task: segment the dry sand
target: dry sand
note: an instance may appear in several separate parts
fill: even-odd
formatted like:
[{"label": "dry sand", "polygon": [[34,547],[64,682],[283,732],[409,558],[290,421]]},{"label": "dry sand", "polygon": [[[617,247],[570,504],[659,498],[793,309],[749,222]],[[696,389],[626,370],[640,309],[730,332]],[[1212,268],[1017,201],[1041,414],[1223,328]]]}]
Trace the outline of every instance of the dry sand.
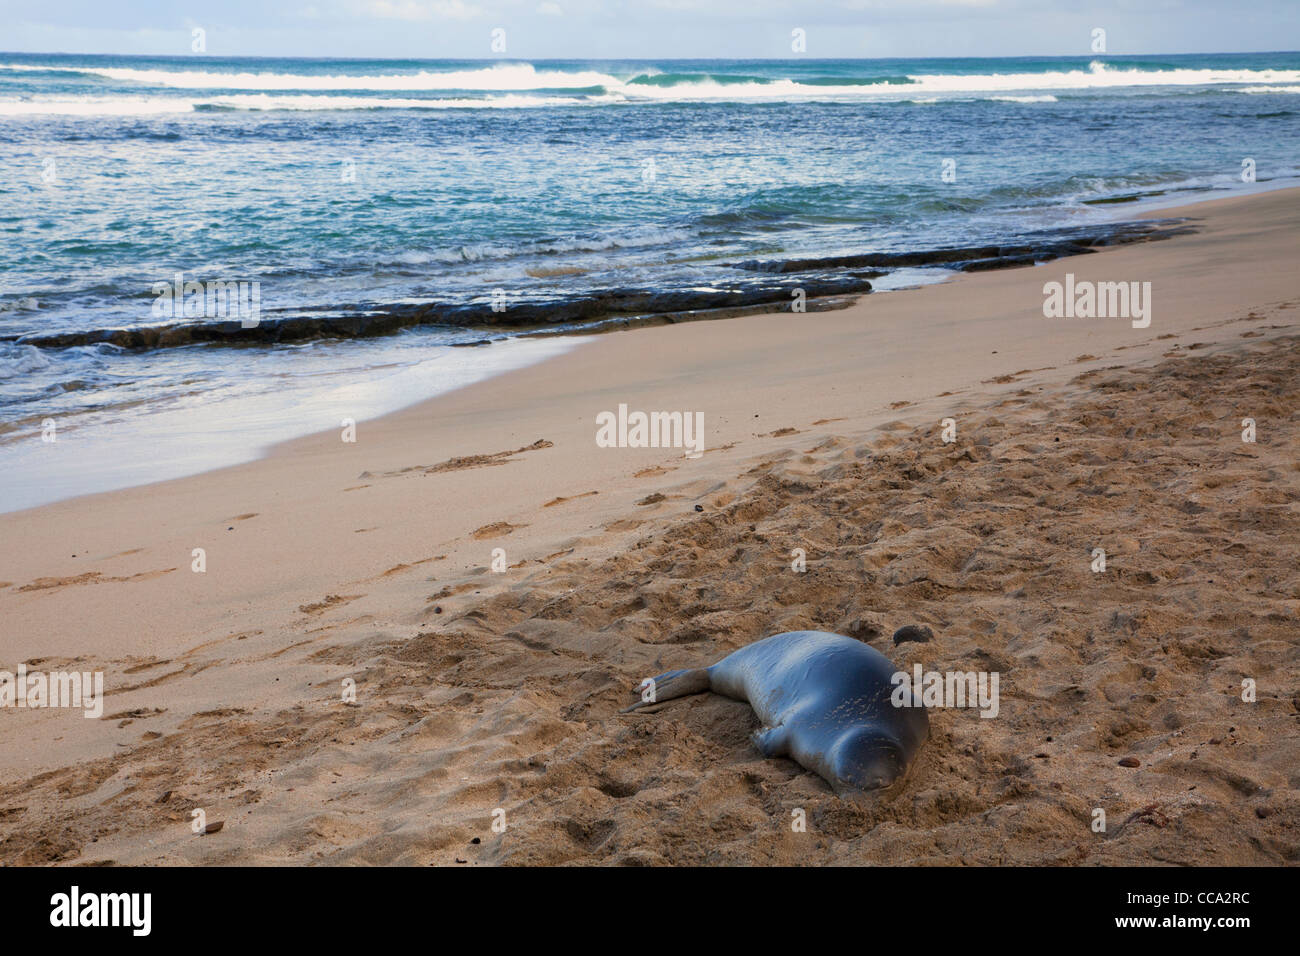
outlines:
[{"label": "dry sand", "polygon": [[[0,863],[1206,863],[1282,864],[1300,860],[1300,516],[1297,512],[1300,368],[1300,189],[1188,206],[1199,234],[872,297],[844,311],[757,316],[596,336],[560,357],[361,425],[353,445],[330,433],[292,442],[250,465],[0,516],[0,669],[103,670],[109,694],[101,721],[58,710],[0,710]],[[703,664],[768,633],[809,626],[854,634],[906,666],[1001,673],[1001,714],[936,710],[930,740],[903,784],[863,805],[844,802],[793,762],[762,759],[746,738],[757,723],[746,705],[707,695],[620,717],[641,678],[667,668]],[[1081,279],[1152,281],[1155,319],[1147,330],[1116,319],[1044,319],[1042,285],[1069,272]],[[598,449],[594,416],[617,407],[704,412],[708,453],[694,461],[673,450]],[[892,646],[893,629],[912,622],[933,628],[933,641]],[[192,834],[195,807],[222,831]],[[957,442],[942,443],[939,421],[956,420]],[[191,572],[192,549],[206,549],[207,573]],[[793,809],[807,811],[807,833],[791,832]],[[1258,442],[1241,441],[1245,417],[1257,420]],[[507,572],[489,571],[494,548],[505,549]],[[1093,548],[1107,550],[1107,571],[1092,573]],[[807,551],[807,572],[791,570],[792,549]],[[344,679],[356,680],[356,705],[341,700]],[[1256,702],[1242,701],[1242,679],[1256,681]],[[1106,832],[1092,831],[1095,808],[1106,811]]]}]

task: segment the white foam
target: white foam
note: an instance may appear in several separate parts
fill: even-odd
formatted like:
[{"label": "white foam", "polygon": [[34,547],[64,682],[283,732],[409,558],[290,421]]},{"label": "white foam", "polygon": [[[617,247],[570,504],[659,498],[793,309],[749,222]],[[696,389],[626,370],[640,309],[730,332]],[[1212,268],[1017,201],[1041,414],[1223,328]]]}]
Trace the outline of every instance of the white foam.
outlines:
[{"label": "white foam", "polygon": [[402,92],[450,90],[494,92],[551,89],[574,89],[622,85],[614,76],[591,71],[568,72],[537,69],[529,63],[510,63],[469,70],[379,74],[327,75],[263,72],[228,73],[199,70],[169,70],[104,67],[53,67],[16,64],[0,64],[2,70],[79,73],[124,82],[181,89],[282,91],[299,90],[343,91],[387,91]]},{"label": "white foam", "polygon": [[419,265],[439,263],[485,262],[527,256],[554,254],[600,252],[640,246],[659,246],[695,239],[695,232],[684,228],[647,225],[627,228],[614,235],[579,238],[562,238],[516,245],[485,242],[465,245],[450,249],[428,251],[424,250],[407,250],[396,256],[395,263],[403,265]]},{"label": "white foam", "polygon": [[437,109],[482,108],[507,109],[583,105],[598,105],[622,99],[608,96],[580,99],[511,94],[488,98],[400,98],[303,95],[291,96],[274,96],[267,94],[239,94],[200,101],[195,104],[226,108],[252,110],[300,110],[395,109]]},{"label": "white foam", "polygon": [[625,80],[607,73],[588,70],[572,72],[538,68],[528,63],[501,63],[473,69],[406,73],[317,75],[304,73],[139,69],[112,67],[63,67],[0,63],[0,70],[58,72],[98,76],[116,81],[180,89],[207,90],[379,92],[457,91],[518,93],[551,89],[576,90],[597,87],[633,99],[661,100],[880,97],[915,98],[917,94],[966,94],[1157,87],[1220,86],[1253,83],[1261,92],[1269,85],[1290,93],[1294,88],[1279,84],[1300,84],[1300,70],[1202,69],[1147,69],[1114,67],[1096,60],[1087,69],[1020,73],[954,74],[909,74],[907,84],[882,80],[865,84],[827,85],[805,84],[789,78],[731,84],[707,78],[663,87],[634,81],[660,73],[649,69]]},{"label": "white foam", "polygon": [[11,378],[47,368],[50,362],[40,350],[32,346],[13,343],[0,343],[0,379]]},{"label": "white foam", "polygon": [[509,94],[488,98],[448,98],[440,99],[304,95],[274,95],[262,93],[199,98],[95,97],[16,99],[0,100],[0,116],[64,115],[69,116],[135,116],[189,113],[203,107],[255,111],[314,111],[380,109],[449,109],[472,108],[510,109],[554,106],[597,105],[623,101],[622,97],[607,95],[580,99]]},{"label": "white foam", "polygon": [[1238,70],[1192,69],[1151,70],[1114,68],[1100,61],[1094,61],[1087,70],[1049,71],[1033,73],[981,74],[937,74],[908,76],[912,83],[901,88],[909,92],[972,93],[1109,89],[1132,87],[1184,86],[1217,86],[1251,83],[1273,84],[1300,83],[1300,70]]},{"label": "white foam", "polygon": [[[880,81],[866,84],[818,85],[783,79],[729,83],[710,78],[660,86],[637,81],[658,73],[647,70],[625,80],[609,74],[590,70],[571,72],[539,68],[527,63],[497,64],[474,69],[406,73],[325,75],[156,69],[48,67],[0,63],[0,70],[90,74],[118,82],[197,91],[247,90],[209,99],[120,95],[0,100],[0,115],[141,115],[188,112],[202,106],[257,110],[500,108],[506,109],[647,102],[700,101],[796,101],[858,99],[931,103],[946,99],[991,99],[1022,103],[1053,102],[1053,92],[1153,88],[1225,88],[1250,93],[1300,93],[1300,70],[1123,69],[1095,60],[1088,69],[1031,73],[909,74],[907,83]],[[382,95],[405,92],[478,92],[486,95],[418,98]],[[330,95],[349,92],[381,94],[369,97]],[[575,92],[595,88],[604,92],[578,97]],[[542,90],[571,91],[547,95]]]}]

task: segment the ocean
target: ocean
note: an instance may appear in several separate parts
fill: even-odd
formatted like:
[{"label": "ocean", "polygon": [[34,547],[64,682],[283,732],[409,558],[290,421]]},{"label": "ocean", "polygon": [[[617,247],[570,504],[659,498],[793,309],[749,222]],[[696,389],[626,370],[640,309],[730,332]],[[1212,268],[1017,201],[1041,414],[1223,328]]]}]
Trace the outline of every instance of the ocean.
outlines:
[{"label": "ocean", "polygon": [[949,278],[958,255],[931,262],[934,250],[1010,246],[1087,233],[1151,207],[1294,184],[1300,164],[1300,53],[909,60],[422,61],[0,54],[0,511],[250,460],[274,442],[368,418],[567,349],[581,338],[537,335],[538,330],[582,331],[601,319],[733,304],[790,302],[793,294],[891,290]]}]

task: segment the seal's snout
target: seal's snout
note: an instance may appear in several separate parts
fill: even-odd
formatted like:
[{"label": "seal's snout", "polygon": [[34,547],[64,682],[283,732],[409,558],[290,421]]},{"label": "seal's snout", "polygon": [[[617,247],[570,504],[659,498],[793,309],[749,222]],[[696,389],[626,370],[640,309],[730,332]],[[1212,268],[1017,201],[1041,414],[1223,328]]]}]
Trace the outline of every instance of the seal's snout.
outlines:
[{"label": "seal's snout", "polygon": [[902,747],[895,741],[881,734],[863,731],[846,738],[837,749],[834,772],[843,787],[859,790],[877,790],[890,786],[903,776],[906,768],[906,762]]}]

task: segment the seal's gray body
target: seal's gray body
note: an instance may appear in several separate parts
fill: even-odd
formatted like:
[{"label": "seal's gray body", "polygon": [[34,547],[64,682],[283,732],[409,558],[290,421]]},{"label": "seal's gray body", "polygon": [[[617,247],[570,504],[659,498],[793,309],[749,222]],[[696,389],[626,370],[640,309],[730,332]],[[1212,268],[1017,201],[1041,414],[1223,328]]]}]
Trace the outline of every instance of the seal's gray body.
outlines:
[{"label": "seal's gray body", "polygon": [[820,631],[797,631],[775,635],[743,647],[709,667],[669,672],[655,678],[654,699],[634,705],[626,710],[709,690],[733,699],[747,701],[764,725],[752,737],[766,757],[786,756],[826,779],[837,792],[884,788],[902,778],[929,732],[928,716],[922,707],[895,707],[891,702],[895,666],[880,653],[853,638]]}]

